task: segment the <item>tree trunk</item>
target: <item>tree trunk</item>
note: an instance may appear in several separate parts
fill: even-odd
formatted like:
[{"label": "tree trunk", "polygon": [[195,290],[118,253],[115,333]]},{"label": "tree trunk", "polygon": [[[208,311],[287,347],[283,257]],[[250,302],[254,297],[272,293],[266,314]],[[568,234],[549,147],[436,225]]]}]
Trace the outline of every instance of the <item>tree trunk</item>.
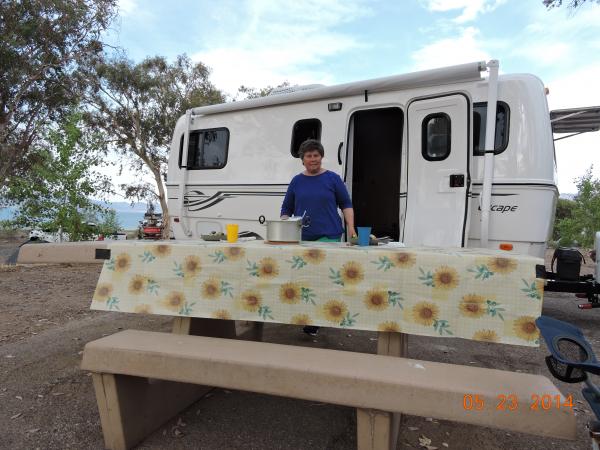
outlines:
[{"label": "tree trunk", "polygon": [[166,190],[161,177],[160,167],[151,166],[150,168],[155,179],[156,184],[158,189],[158,200],[159,200],[162,212],[162,224],[163,222],[162,239],[170,240],[170,218],[168,210]]}]

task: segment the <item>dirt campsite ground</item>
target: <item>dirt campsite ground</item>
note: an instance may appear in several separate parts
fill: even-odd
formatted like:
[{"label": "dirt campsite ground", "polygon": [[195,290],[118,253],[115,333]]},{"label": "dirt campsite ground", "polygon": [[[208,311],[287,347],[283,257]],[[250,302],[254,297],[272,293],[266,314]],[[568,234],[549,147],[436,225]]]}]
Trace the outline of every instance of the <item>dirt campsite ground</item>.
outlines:
[{"label": "dirt campsite ground", "polygon": [[[0,431],[0,449],[103,449],[103,439],[90,376],[79,368],[83,347],[88,342],[123,329],[169,330],[170,319],[162,317],[91,311],[89,305],[100,271],[100,265],[75,265],[0,266]],[[143,449],[350,449],[356,448],[355,412],[352,408],[220,389],[215,389],[144,441],[138,448]],[[574,394],[578,426],[578,440],[565,441],[404,415],[399,448],[420,448],[420,438],[430,439],[430,448],[481,449],[588,449],[590,444],[585,425],[592,416],[580,393],[580,387],[555,381],[563,394]],[[409,356],[420,359],[549,375],[544,362],[546,347],[532,348],[482,343],[458,339],[409,336]],[[296,326],[270,325],[265,328],[265,341],[364,352],[376,352],[376,333],[323,328],[318,337],[312,338],[302,334]],[[600,310],[579,310],[576,305],[581,301],[570,294],[546,294],[543,313],[580,326],[594,347],[600,352],[600,330],[597,326]],[[6,261],[22,240],[17,237],[0,239],[0,264]],[[588,273],[593,270],[589,263],[584,270]]]}]

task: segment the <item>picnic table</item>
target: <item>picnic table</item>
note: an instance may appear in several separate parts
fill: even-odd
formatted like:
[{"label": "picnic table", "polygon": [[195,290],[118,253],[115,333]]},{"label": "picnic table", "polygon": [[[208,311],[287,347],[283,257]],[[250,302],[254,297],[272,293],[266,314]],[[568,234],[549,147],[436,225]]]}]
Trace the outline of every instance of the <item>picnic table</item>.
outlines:
[{"label": "picnic table", "polygon": [[[539,335],[534,320],[541,315],[544,281],[536,278],[536,266],[544,264],[540,258],[500,251],[462,248],[400,248],[392,246],[356,247],[341,243],[303,242],[291,245],[273,245],[260,241],[238,242],[171,241],[153,242],[111,242],[91,304],[91,309],[174,316],[173,333],[236,338],[235,321],[249,321],[257,324],[255,338],[260,340],[260,326],[266,322],[299,325],[312,325],[379,332],[377,354],[397,357],[406,356],[408,334],[459,338],[526,346],[539,346]],[[395,448],[399,427],[400,414],[359,407],[357,411],[358,449]],[[498,424],[498,418],[463,413],[456,408],[454,399],[440,416],[484,424]],[[548,379],[521,379],[523,374],[514,374],[513,386],[523,385],[521,394],[526,395],[528,383],[537,383],[538,388],[560,394]],[[451,383],[472,376],[468,368],[430,368],[430,371],[445,371]],[[113,427],[105,416],[103,427],[108,448],[125,448],[141,436],[116,438],[120,444],[110,444],[107,429]],[[372,404],[367,400],[352,400],[351,389],[346,400],[333,396],[329,401],[352,405]],[[503,419],[522,432],[532,417]],[[139,341],[138,351],[152,357],[152,349],[144,347],[147,336],[122,338]],[[240,350],[214,341],[203,341],[203,345],[213,345],[235,355]],[[95,383],[97,396],[107,391],[110,384],[97,377]],[[166,353],[174,351],[187,340],[164,344]],[[461,388],[446,386],[449,397],[471,387],[467,384]],[[556,423],[575,428],[572,413],[565,422],[561,415]],[[91,371],[100,363],[87,361],[84,352],[84,364]],[[287,391],[265,389],[261,392],[285,395]],[[171,377],[175,381],[197,380],[192,374],[187,378]],[[214,364],[215,354],[201,356]],[[492,397],[492,385],[481,388]],[[162,417],[152,426],[158,426],[170,417]],[[248,352],[262,352],[261,348],[248,347]],[[98,398],[100,410],[110,410]],[[114,435],[125,435],[127,431],[121,428]],[[106,342],[119,351],[120,344]],[[133,370],[127,373],[137,375],[146,372]],[[566,433],[555,428],[553,432],[562,436]],[[373,405],[388,405],[382,399]],[[471,386],[475,392],[478,387],[479,380]],[[485,373],[490,379],[501,375]],[[539,428],[533,427],[530,432],[540,432]],[[266,363],[272,369],[277,362]],[[296,398],[306,398],[296,391]],[[169,414],[177,413],[175,406]]]},{"label": "picnic table", "polygon": [[534,321],[541,313],[544,281],[536,278],[536,266],[544,263],[540,258],[500,251],[463,248],[399,248],[383,246],[361,247],[335,243],[304,242],[297,245],[269,245],[260,240],[233,244],[191,241],[154,243],[138,241],[110,244],[110,257],[104,264],[92,302],[92,309],[163,315],[281,323],[391,332],[430,336],[446,336],[527,346],[539,346],[539,336]]}]

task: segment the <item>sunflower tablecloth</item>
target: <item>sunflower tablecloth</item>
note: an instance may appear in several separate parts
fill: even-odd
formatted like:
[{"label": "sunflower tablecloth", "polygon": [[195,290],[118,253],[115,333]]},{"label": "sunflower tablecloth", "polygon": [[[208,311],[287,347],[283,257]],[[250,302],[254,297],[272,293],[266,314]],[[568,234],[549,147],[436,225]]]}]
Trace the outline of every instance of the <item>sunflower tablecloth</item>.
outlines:
[{"label": "sunflower tablecloth", "polygon": [[303,325],[309,324],[352,329],[404,332],[418,335],[456,337],[537,347],[540,339],[534,321],[541,313],[544,281],[536,278],[535,266],[544,262],[539,258],[483,249],[352,247],[337,243],[301,243],[297,245],[269,245],[260,240],[234,244],[190,241],[157,244],[140,241],[110,244],[110,259],[105,261],[92,302],[92,309],[139,313],[272,322]]}]

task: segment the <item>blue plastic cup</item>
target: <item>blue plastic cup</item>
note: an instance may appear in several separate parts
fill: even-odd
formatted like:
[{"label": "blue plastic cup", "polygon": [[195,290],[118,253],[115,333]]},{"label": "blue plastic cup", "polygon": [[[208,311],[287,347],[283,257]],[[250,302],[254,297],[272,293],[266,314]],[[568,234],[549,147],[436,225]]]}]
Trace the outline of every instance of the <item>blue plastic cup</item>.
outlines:
[{"label": "blue plastic cup", "polygon": [[358,235],[358,242],[359,246],[369,246],[371,230],[371,227],[357,227]]}]

